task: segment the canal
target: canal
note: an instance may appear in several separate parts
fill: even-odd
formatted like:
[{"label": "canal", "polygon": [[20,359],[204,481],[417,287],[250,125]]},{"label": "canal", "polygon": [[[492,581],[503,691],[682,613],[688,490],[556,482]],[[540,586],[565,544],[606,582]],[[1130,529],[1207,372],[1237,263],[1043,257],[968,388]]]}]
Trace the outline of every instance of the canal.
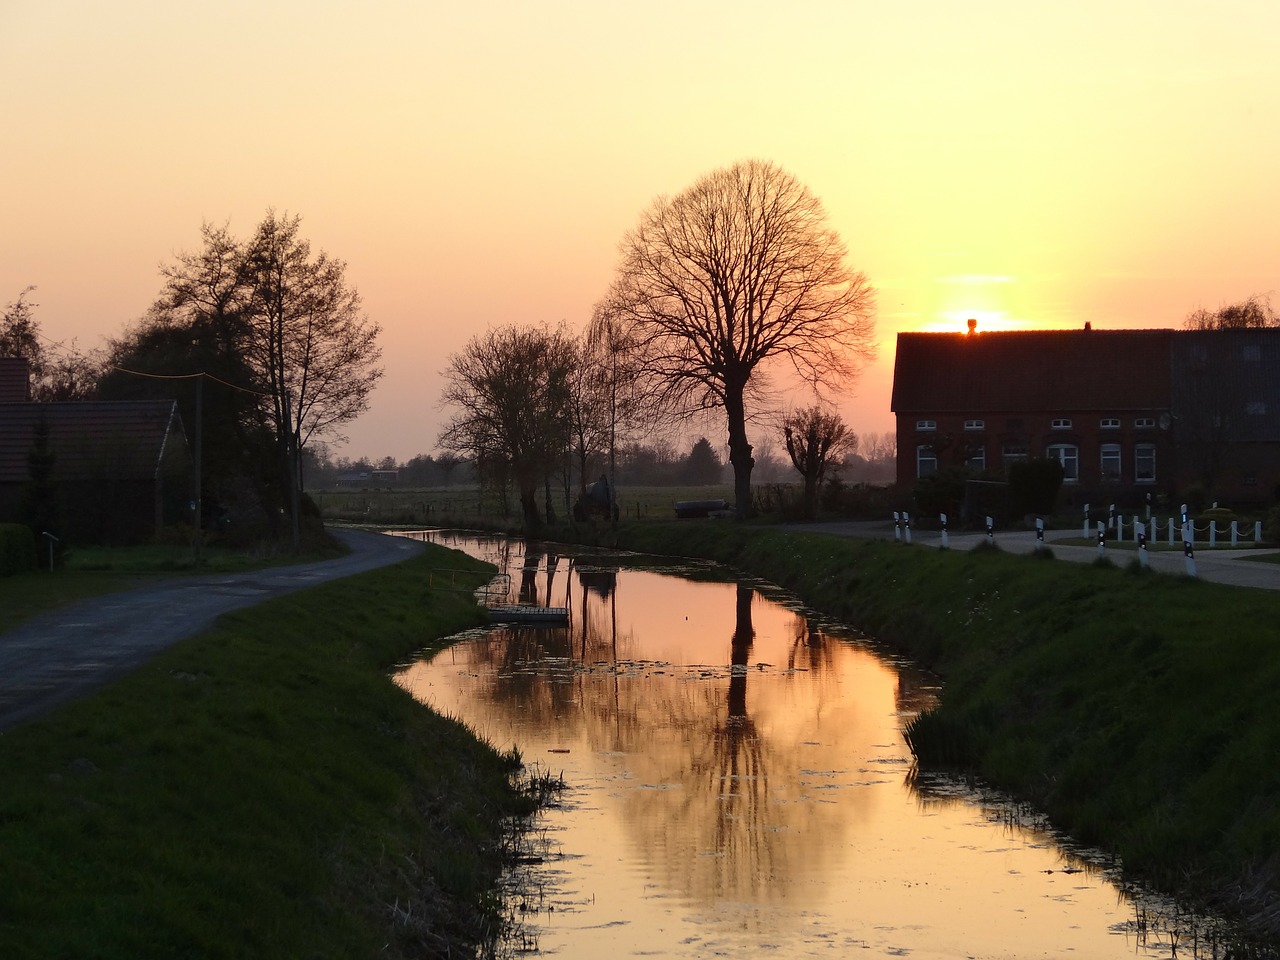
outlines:
[{"label": "canal", "polygon": [[1059,841],[1034,811],[955,780],[918,773],[902,735],[903,724],[937,698],[937,682],[846,626],[825,621],[766,583],[736,580],[715,567],[577,552],[575,548],[439,531],[419,534],[498,565],[494,588],[503,600],[564,609],[564,624],[495,626],[464,635],[448,648],[399,672],[396,680],[433,709],[458,718],[500,750],[515,748],[531,768],[564,778],[568,789],[533,829],[534,851],[509,886],[510,910],[521,919],[513,949],[571,960],[609,955],[703,958],[708,956],[985,958],[1218,957],[1218,926],[1123,885],[1116,863]]}]

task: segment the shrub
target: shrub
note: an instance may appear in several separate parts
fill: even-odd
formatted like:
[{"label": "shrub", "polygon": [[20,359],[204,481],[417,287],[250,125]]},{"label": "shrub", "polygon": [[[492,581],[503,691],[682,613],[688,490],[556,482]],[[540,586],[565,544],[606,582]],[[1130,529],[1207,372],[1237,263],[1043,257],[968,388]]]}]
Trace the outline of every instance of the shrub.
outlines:
[{"label": "shrub", "polygon": [[1011,464],[1008,471],[1010,505],[1015,517],[1033,514],[1048,516],[1055,512],[1056,501],[1063,482],[1063,467],[1057,459],[1045,458],[1033,458],[1028,460]]},{"label": "shrub", "polygon": [[0,575],[9,575],[34,569],[36,564],[36,551],[35,538],[30,528],[22,524],[0,524]]}]

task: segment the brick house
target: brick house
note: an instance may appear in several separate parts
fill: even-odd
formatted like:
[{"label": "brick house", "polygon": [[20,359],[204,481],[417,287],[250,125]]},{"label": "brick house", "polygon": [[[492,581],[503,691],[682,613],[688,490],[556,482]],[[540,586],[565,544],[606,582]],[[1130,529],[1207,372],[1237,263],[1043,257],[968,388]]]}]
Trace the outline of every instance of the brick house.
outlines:
[{"label": "brick house", "polygon": [[1058,459],[1064,468],[1064,504],[1113,502],[1134,507],[1153,493],[1181,497],[1195,484],[1212,497],[1256,502],[1269,500],[1280,477],[1280,330],[1200,331],[1075,329],[1077,330],[898,334],[891,408],[896,416],[898,448],[897,481],[905,486],[941,470],[960,467],[972,477],[1000,478],[1012,462],[1040,456]]},{"label": "brick house", "polygon": [[191,460],[176,404],[172,401],[89,401],[37,403],[30,402],[26,361],[0,357],[0,522],[21,522],[30,477],[29,460],[39,424],[44,423],[54,461],[54,484],[62,531],[52,531],[67,541],[117,543],[141,542],[153,539],[164,525],[189,518]]}]

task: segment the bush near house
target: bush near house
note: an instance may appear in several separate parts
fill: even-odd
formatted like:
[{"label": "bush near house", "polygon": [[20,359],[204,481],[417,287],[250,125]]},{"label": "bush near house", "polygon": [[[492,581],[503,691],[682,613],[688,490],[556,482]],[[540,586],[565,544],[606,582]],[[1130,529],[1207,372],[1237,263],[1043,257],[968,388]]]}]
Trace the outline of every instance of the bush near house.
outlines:
[{"label": "bush near house", "polygon": [[9,575],[34,569],[36,552],[34,535],[29,527],[22,524],[0,523],[0,575]]}]

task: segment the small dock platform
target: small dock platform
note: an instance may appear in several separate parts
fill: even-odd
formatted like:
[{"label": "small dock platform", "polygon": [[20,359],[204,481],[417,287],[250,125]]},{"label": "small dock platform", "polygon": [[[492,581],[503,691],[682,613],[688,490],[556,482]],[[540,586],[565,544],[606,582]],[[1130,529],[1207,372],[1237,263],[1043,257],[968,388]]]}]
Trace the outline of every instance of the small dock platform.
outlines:
[{"label": "small dock platform", "polygon": [[569,612],[567,607],[544,607],[525,604],[502,604],[488,607],[489,618],[492,623],[513,623],[530,625],[563,626],[569,623]]}]

